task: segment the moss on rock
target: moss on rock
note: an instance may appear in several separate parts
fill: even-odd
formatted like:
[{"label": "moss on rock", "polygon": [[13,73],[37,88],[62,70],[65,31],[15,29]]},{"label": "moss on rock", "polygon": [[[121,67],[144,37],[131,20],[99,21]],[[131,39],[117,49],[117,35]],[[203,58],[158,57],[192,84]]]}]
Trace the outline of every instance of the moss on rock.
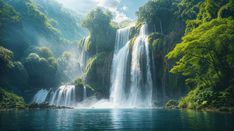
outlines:
[{"label": "moss on rock", "polygon": [[170,100],[166,103],[165,107],[169,109],[174,109],[178,108],[178,101],[176,100]]},{"label": "moss on rock", "polygon": [[100,97],[107,97],[109,96],[110,78],[111,67],[112,59],[112,53],[108,52],[102,52],[92,57],[88,60],[85,72],[86,76],[86,81],[96,92],[96,93],[100,94]]}]

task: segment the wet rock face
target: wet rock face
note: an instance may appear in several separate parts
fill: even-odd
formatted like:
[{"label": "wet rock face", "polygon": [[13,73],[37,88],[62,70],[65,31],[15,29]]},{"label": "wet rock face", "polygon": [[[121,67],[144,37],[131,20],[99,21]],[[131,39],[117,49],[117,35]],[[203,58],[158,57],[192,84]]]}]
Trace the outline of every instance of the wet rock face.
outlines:
[{"label": "wet rock face", "polygon": [[113,55],[113,53],[102,53],[97,55],[94,61],[90,64],[90,67],[87,72],[86,77],[86,82],[95,90],[96,94],[100,94],[98,96],[98,98],[108,98],[109,96],[110,81],[111,67]]},{"label": "wet rock face", "polygon": [[84,88],[83,84],[82,86],[76,86],[76,95],[77,93],[76,97],[76,101],[78,102],[82,102],[84,99],[92,96],[95,95],[95,91],[89,87],[88,86]]}]

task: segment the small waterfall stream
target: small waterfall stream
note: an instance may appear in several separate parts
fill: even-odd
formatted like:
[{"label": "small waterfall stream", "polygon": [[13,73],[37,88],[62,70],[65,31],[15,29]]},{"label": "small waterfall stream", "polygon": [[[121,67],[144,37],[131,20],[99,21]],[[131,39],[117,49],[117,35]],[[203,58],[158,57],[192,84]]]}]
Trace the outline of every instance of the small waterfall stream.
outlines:
[{"label": "small waterfall stream", "polygon": [[59,106],[63,105],[64,106],[74,106],[76,103],[76,99],[75,86],[73,85],[63,85],[61,86],[53,93],[52,98],[49,103],[53,105]]},{"label": "small waterfall stream", "polygon": [[50,90],[51,91],[45,90],[47,89],[42,89],[37,92],[34,97],[32,102],[35,103],[40,104],[44,102],[48,101],[50,105],[63,106],[75,106],[76,104],[76,97],[75,86],[73,85],[62,85],[54,92]]},{"label": "small waterfall stream", "polygon": [[39,103],[39,104],[44,102],[46,99],[48,95],[49,91],[45,89],[42,89],[40,90],[35,94],[33,98],[33,102],[38,103]]}]

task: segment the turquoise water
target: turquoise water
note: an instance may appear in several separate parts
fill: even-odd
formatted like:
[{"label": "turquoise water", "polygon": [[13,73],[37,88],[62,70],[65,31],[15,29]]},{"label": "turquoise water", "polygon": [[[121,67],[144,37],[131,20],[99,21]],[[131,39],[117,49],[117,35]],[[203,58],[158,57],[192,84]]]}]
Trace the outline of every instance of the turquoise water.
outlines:
[{"label": "turquoise water", "polygon": [[84,130],[124,130],[128,131],[135,130],[142,130],[146,131],[151,130],[160,130],[158,131],[167,130],[179,131],[198,130],[210,130],[214,131],[216,130],[225,131],[234,130],[234,115],[232,114],[204,112],[188,111],[175,110],[153,109],[62,109],[60,110],[30,110],[18,111],[0,112],[0,131],[16,130],[20,130],[24,131],[29,130],[41,130],[45,131],[47,130],[54,131],[59,130],[63,131],[70,130],[77,130],[75,131]]}]

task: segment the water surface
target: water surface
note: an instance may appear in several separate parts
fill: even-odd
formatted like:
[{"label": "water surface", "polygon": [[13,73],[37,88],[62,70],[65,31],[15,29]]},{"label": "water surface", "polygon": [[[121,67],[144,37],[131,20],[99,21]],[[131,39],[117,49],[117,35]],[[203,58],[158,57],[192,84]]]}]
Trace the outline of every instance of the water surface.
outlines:
[{"label": "water surface", "polygon": [[60,130],[64,131],[69,130],[125,130],[146,130],[144,131],[153,130],[171,130],[175,131],[202,130],[210,130],[214,131],[218,130],[223,131],[234,130],[234,114],[222,113],[200,112],[192,111],[170,110],[158,109],[63,109],[59,110],[28,110],[18,111],[0,112],[0,131],[17,130],[23,130],[21,131],[29,130],[52,130],[50,131]]}]

